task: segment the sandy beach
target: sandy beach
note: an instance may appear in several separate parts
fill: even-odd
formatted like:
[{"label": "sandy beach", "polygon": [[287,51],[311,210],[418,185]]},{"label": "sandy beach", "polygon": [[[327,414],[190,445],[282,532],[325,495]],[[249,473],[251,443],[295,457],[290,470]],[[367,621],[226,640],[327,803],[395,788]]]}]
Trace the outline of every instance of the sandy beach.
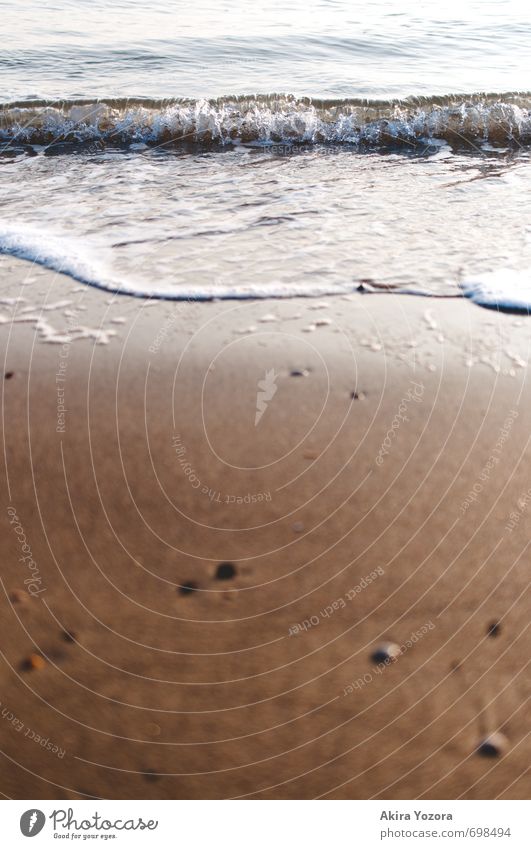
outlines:
[{"label": "sandy beach", "polygon": [[251,798],[522,799],[529,791],[529,572],[529,319],[480,309],[465,300],[358,294],[337,298],[203,303],[152,302],[81,287],[70,279],[3,256],[0,265],[3,287],[1,340],[4,362],[3,401],[1,684],[1,793],[11,798]]}]

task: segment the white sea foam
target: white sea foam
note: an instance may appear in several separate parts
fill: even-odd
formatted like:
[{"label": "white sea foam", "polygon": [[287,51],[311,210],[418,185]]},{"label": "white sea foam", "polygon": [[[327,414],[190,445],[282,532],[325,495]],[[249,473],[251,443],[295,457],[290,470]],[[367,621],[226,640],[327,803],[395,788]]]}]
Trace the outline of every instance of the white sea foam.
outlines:
[{"label": "white sea foam", "polygon": [[[148,290],[140,284],[120,280],[106,271],[104,263],[100,263],[92,257],[82,244],[74,239],[59,239],[37,229],[27,226],[15,226],[0,223],[0,252],[35,263],[88,285],[117,293],[147,298],[182,300],[245,299],[259,298],[310,297],[348,293],[358,288],[358,284],[354,281],[341,286],[316,282],[311,284],[282,283],[277,284],[273,281],[264,285],[257,285],[242,283],[236,287],[209,285],[184,286],[180,283],[174,286],[169,283],[159,288],[150,286]],[[464,296],[481,306],[504,311],[531,312],[531,276],[530,272],[507,269],[500,269],[464,279],[459,285]],[[421,295],[438,295],[422,289],[404,287],[394,290],[396,294]],[[32,320],[33,316],[26,316],[22,310],[19,320]],[[59,302],[53,307],[62,306],[69,302]]]},{"label": "white sea foam", "polygon": [[509,269],[499,269],[492,272],[477,275],[466,279],[460,284],[464,294],[478,305],[502,311],[511,311],[527,313],[531,312],[531,272]]},{"label": "white sea foam", "polygon": [[65,142],[140,145],[146,144],[213,143],[224,145],[241,142],[267,144],[349,144],[375,146],[434,139],[505,143],[531,141],[531,95],[510,93],[505,95],[480,95],[419,98],[401,101],[320,100],[279,95],[248,97],[226,97],[215,100],[152,101],[116,100],[78,103],[74,102],[7,105],[0,110],[0,139],[13,142],[46,145]]},{"label": "white sea foam", "polygon": [[77,240],[58,238],[25,225],[17,227],[0,223],[0,253],[9,255],[35,263],[89,285],[119,294],[125,294],[146,298],[156,298],[176,300],[248,299],[259,298],[308,297],[348,293],[357,287],[353,282],[342,286],[316,282],[310,285],[306,283],[277,283],[273,281],[264,285],[259,285],[242,282],[236,287],[209,285],[173,285],[169,282],[162,287],[150,286],[147,290],[144,285],[120,280],[106,270],[104,263],[98,263]]},{"label": "white sea foam", "polygon": [[104,277],[103,271],[90,257],[84,247],[73,238],[68,240],[56,237],[27,225],[12,225],[0,222],[0,252],[32,262],[57,272],[65,274],[80,282],[114,290],[121,290],[122,286],[118,281]]}]

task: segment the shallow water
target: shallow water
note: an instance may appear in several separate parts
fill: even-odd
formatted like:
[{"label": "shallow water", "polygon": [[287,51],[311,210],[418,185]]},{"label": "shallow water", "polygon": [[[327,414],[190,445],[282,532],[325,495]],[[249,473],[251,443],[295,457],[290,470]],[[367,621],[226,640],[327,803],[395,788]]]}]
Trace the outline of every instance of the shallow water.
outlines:
[{"label": "shallow water", "polygon": [[531,64],[531,24],[520,2],[451,4],[422,3],[274,2],[258,9],[242,2],[156,3],[146,7],[132,0],[112,4],[59,1],[46,9],[32,0],[3,3],[4,50],[0,62],[3,107],[0,111],[0,249],[69,273],[84,282],[130,293],[186,298],[315,294],[353,291],[363,280],[372,286],[395,286],[437,295],[464,293],[492,306],[509,303],[527,308],[531,251],[531,94],[527,94]]},{"label": "shallow water", "polygon": [[361,279],[441,293],[458,293],[458,281],[476,272],[509,265],[514,261],[531,266],[531,168],[528,154],[473,156],[455,153],[443,145],[436,153],[414,156],[397,153],[364,153],[320,147],[286,155],[242,147],[223,153],[110,152],[50,157],[25,157],[14,165],[23,174],[14,194],[12,188],[13,167],[0,170],[0,245],[68,271],[80,279],[113,288],[176,296],[321,294],[355,289]]},{"label": "shallow water", "polygon": [[55,0],[44,7],[40,0],[4,0],[2,7],[3,48],[0,63],[3,102],[14,99],[139,96],[155,98],[208,97],[254,93],[289,92],[299,96],[401,98],[418,94],[431,96],[456,92],[528,90],[531,61],[529,9],[519,0],[478,0],[438,2],[434,0],[364,0],[271,0],[266,4],[250,4],[245,0],[197,0],[155,0],[147,5],[136,0]]}]

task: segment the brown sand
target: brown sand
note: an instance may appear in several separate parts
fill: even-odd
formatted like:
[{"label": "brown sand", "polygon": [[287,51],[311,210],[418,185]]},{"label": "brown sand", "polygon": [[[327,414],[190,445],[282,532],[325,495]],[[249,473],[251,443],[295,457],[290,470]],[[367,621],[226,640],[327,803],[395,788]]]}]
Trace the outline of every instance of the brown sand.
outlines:
[{"label": "brown sand", "polygon": [[[0,699],[1,793],[16,798],[455,798],[525,798],[529,793],[529,527],[531,508],[528,357],[530,321],[491,313],[464,302],[370,294],[333,299],[317,310],[315,301],[179,304],[116,298],[18,262],[1,260],[2,290],[40,306],[69,298],[74,304],[44,313],[57,329],[73,325],[63,310],[83,308],[84,323],[118,332],[106,346],[80,339],[65,347],[43,342],[31,321],[0,326],[5,363],[3,406],[4,437]],[[276,392],[255,426],[258,383],[273,368]],[[379,667],[371,655],[387,641],[405,647],[397,660]],[[497,730],[502,734],[499,757],[481,757],[476,750],[483,737]],[[58,386],[64,391],[64,432],[58,431]],[[22,554],[33,559],[34,598],[23,589],[31,571]],[[25,302],[0,309],[19,316]],[[30,273],[37,281],[20,287]]]}]

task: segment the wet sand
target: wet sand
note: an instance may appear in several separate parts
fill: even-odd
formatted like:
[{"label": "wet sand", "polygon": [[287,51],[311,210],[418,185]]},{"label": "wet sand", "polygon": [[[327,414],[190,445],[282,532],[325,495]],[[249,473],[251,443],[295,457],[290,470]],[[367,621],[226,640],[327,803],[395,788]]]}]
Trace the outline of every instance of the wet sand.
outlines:
[{"label": "wet sand", "polygon": [[[525,798],[529,793],[529,524],[531,512],[529,425],[529,320],[482,310],[465,301],[359,294],[337,299],[195,304],[147,303],[77,286],[69,279],[0,257],[3,293],[26,300],[0,306],[0,337],[4,355],[1,573],[0,792],[13,798]],[[68,301],[42,313],[48,324],[35,329],[41,307]],[[493,733],[492,746],[477,747]]]}]

